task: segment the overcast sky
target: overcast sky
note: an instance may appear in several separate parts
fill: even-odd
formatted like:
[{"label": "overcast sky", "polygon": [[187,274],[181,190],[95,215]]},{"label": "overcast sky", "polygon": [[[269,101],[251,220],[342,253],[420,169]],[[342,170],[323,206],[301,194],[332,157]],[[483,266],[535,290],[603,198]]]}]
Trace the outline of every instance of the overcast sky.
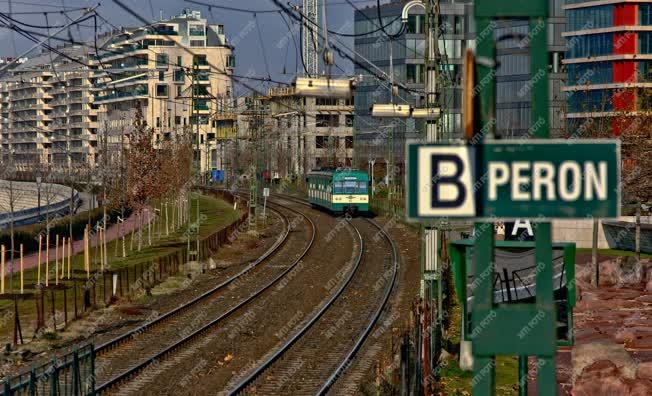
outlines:
[{"label": "overcast sky", "polygon": [[[297,61],[294,41],[288,31],[288,27],[278,13],[260,13],[256,15],[213,8],[210,12],[208,7],[191,3],[183,0],[122,0],[143,18],[159,20],[161,14],[166,18],[180,13],[183,8],[198,10],[212,23],[224,24],[226,34],[236,47],[237,74],[264,77],[270,76],[276,80],[287,81],[294,72]],[[99,1],[79,0],[0,0],[0,10],[5,14],[9,13],[10,3],[14,19],[33,25],[45,25],[45,15],[41,12],[95,6]],[[328,24],[330,29],[344,33],[353,33],[353,8],[344,0],[328,0]],[[137,18],[123,10],[111,0],[102,0],[97,10],[99,14],[117,26],[136,26],[141,25]],[[5,28],[0,30],[0,44],[2,56],[14,56],[28,49],[35,44]],[[274,10],[278,8],[272,0],[197,0],[203,3],[209,3],[252,10]],[[58,35],[66,38],[70,33],[75,40],[92,38],[93,33],[92,20],[83,23],[88,27],[75,27]],[[48,15],[49,26],[60,25],[70,22],[65,15],[54,13]],[[349,74],[353,71],[351,63],[339,58],[336,63]],[[375,0],[350,0],[359,8],[371,4],[375,4]],[[296,44],[300,46],[298,28],[286,15],[286,20],[292,24]],[[81,10],[67,13],[68,17],[73,19],[82,14]],[[343,73],[339,68],[334,68],[332,72],[337,75]],[[352,48],[352,40],[347,38],[344,42]],[[258,82],[251,82],[252,85],[264,90]],[[47,30],[26,27],[43,33]],[[107,24],[103,24],[103,30],[112,28]],[[292,0],[292,3],[301,4],[301,0]],[[19,14],[26,12],[38,12],[38,14]],[[300,72],[302,68],[299,57],[298,65]],[[287,4],[288,0],[281,0],[282,4]],[[50,29],[50,33],[54,33],[57,29]],[[242,87],[238,87],[237,91],[241,92]],[[255,29],[253,22],[258,22]]]}]

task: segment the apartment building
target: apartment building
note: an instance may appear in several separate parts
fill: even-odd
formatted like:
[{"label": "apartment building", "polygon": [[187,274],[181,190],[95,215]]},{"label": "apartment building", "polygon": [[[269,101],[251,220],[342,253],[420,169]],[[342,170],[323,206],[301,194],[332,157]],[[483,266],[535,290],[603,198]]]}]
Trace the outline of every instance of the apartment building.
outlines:
[{"label": "apartment building", "polygon": [[202,172],[225,167],[220,160],[224,141],[235,133],[236,121],[232,113],[232,84],[231,77],[235,64],[231,46],[227,42],[222,25],[209,24],[199,11],[184,10],[181,14],[168,19],[157,21],[143,27],[127,28],[109,33],[111,39],[97,56],[97,75],[99,83],[96,89],[95,103],[104,109],[99,118],[99,126],[106,129],[109,148],[116,153],[120,145],[126,143],[133,126],[136,109],[140,108],[148,126],[153,128],[155,145],[172,138],[183,129],[191,130],[196,143],[195,158],[200,162]]},{"label": "apartment building", "polygon": [[605,129],[608,134],[619,135],[629,122],[624,122],[627,116],[650,108],[649,95],[649,85],[652,80],[652,31],[652,0],[630,1],[595,1],[567,0],[563,8],[569,23],[565,33],[568,48],[564,62],[568,70],[568,82],[564,89],[568,94],[568,111],[566,115],[569,135],[579,137],[591,132],[594,128]]},{"label": "apartment building", "polygon": [[278,87],[269,89],[269,95],[265,98],[269,103],[269,115],[272,119],[271,126],[267,132],[267,139],[269,143],[266,147],[270,154],[267,163],[268,169],[282,178],[294,175],[302,175],[311,170],[328,167],[352,166],[353,148],[354,101],[352,100],[306,97],[300,97],[295,94],[293,87]]},{"label": "apartment building", "polygon": [[97,159],[97,124],[98,108],[93,103],[92,89],[93,79],[93,69],[87,62],[89,58],[88,49],[82,46],[65,46],[57,49],[61,54],[45,52],[24,61],[0,77],[0,139],[4,160],[10,159],[18,166],[33,167],[37,165],[46,165],[55,170],[59,168],[67,168],[69,164],[86,164],[93,166]]}]

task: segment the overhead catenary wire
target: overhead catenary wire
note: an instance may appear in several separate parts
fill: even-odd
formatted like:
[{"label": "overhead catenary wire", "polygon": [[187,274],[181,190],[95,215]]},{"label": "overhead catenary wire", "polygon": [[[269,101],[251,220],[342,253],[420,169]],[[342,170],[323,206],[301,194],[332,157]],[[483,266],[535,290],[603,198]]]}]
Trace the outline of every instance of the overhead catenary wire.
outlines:
[{"label": "overhead catenary wire", "polygon": [[[55,36],[65,29],[65,27],[58,30],[54,33],[48,36],[47,38],[40,41],[30,48],[14,58],[14,59],[8,62],[0,68],[0,72],[4,71],[13,64],[19,59],[32,52],[36,48],[40,46],[46,42],[49,37]],[[67,25],[71,25],[75,22],[82,19],[83,17],[92,12],[99,6],[99,4],[95,6],[86,10],[83,14]]]}]

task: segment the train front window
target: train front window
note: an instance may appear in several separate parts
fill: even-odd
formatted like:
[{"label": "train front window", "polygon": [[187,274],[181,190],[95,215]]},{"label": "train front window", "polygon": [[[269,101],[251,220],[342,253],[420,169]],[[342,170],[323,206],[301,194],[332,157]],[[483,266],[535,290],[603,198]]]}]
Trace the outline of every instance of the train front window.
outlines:
[{"label": "train front window", "polygon": [[360,181],[362,182],[358,182],[358,186],[357,193],[360,194],[367,194],[367,184],[368,183]]},{"label": "train front window", "polygon": [[358,186],[358,182],[356,181],[345,181],[344,184],[344,192],[347,194],[352,194],[357,193]]}]

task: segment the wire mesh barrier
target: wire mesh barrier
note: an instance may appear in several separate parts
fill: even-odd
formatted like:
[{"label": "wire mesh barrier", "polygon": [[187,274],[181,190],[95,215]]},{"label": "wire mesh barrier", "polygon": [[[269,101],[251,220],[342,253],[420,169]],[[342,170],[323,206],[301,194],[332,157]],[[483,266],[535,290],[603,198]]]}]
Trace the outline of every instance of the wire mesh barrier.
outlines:
[{"label": "wire mesh barrier", "polygon": [[94,344],[88,344],[82,347],[62,356],[53,358],[51,362],[34,367],[29,370],[12,377],[4,378],[1,388],[3,396],[16,395],[73,395],[94,394],[95,386],[94,366],[95,360]]}]

